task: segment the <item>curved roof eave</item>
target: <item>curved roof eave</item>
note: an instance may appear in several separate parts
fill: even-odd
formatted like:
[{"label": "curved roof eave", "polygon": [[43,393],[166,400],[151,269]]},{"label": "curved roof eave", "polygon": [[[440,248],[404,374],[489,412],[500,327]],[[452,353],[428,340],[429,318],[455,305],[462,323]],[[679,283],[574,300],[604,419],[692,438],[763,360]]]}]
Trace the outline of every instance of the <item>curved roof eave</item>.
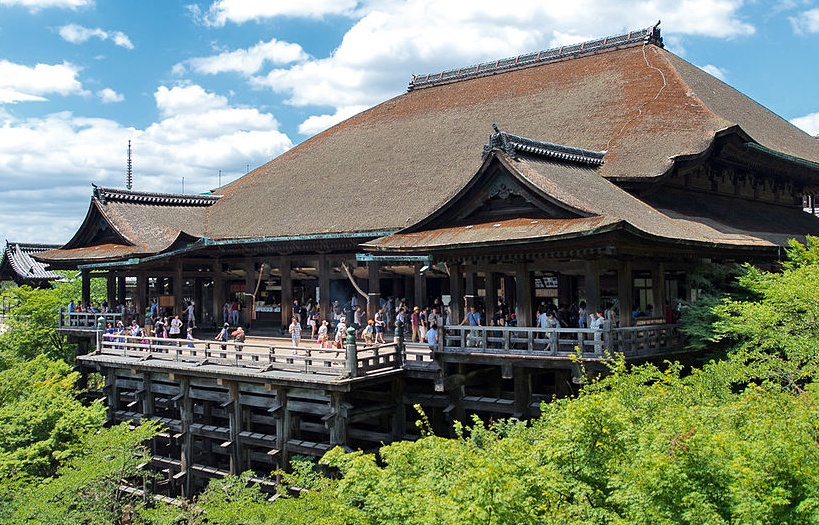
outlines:
[{"label": "curved roof eave", "polygon": [[97,198],[92,196],[91,202],[87,213],[81,225],[73,237],[64,245],[59,250],[65,250],[82,247],[86,244],[85,242],[93,232],[89,231],[95,223],[97,216],[106,222],[113,232],[115,232],[122,242],[122,244],[137,247],[136,243],[126,237],[106,214],[101,202]]}]

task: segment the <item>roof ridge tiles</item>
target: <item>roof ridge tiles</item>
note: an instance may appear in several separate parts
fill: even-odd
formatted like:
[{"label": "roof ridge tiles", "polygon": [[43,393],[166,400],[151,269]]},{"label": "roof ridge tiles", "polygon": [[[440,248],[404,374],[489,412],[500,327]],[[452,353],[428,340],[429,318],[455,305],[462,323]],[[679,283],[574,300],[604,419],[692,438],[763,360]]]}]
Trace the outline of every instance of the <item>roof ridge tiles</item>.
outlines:
[{"label": "roof ridge tiles", "polygon": [[653,44],[662,48],[663,44],[658,21],[655,25],[641,30],[615,35],[571,45],[540,51],[454,69],[423,75],[414,75],[408,85],[408,91],[492,75],[503,72],[521,69],[598,53],[604,51],[646,44]]},{"label": "roof ridge tiles", "polygon": [[210,206],[222,197],[219,195],[203,195],[144,192],[122,189],[112,189],[94,185],[93,195],[104,204],[107,202],[126,202],[138,204],[160,205],[173,206]]},{"label": "roof ridge tiles", "polygon": [[603,164],[603,158],[607,151],[590,150],[532,139],[515,135],[500,131],[496,124],[492,124],[495,131],[489,138],[489,144],[484,146],[483,158],[485,158],[493,148],[500,148],[513,158],[517,158],[519,154],[543,157],[563,161],[598,166]]}]

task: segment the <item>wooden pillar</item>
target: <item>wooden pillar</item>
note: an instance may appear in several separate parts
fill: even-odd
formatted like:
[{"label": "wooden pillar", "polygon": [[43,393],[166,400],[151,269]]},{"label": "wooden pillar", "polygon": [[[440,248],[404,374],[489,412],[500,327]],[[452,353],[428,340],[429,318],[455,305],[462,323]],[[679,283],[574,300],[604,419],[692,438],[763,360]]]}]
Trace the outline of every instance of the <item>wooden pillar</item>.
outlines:
[{"label": "wooden pillar", "polygon": [[144,372],[142,388],[143,388],[142,413],[146,416],[153,416],[155,407],[154,398],[154,394],[152,391],[152,383],[151,374],[148,372]]},{"label": "wooden pillar", "polygon": [[380,280],[379,273],[381,264],[376,261],[368,261],[368,296],[367,315],[368,319],[373,319],[380,306]]},{"label": "wooden pillar", "polygon": [[464,285],[465,307],[470,308],[477,305],[478,300],[477,291],[477,271],[470,271],[468,272],[464,272]]},{"label": "wooden pillar", "polygon": [[584,278],[585,282],[585,297],[583,297],[587,304],[587,313],[601,311],[604,306],[600,304],[600,265],[599,261],[586,261],[585,266]]},{"label": "wooden pillar", "polygon": [[147,273],[143,270],[137,271],[136,282],[136,290],[134,294],[134,305],[138,322],[138,324],[143,317],[147,306]]},{"label": "wooden pillar", "polygon": [[319,284],[319,299],[321,307],[320,312],[321,319],[331,321],[332,317],[330,295],[330,274],[331,270],[329,261],[326,254],[320,254],[318,260]]},{"label": "wooden pillar", "polygon": [[116,311],[116,305],[117,279],[116,274],[112,271],[108,271],[106,279],[106,300],[110,311]]},{"label": "wooden pillar", "polygon": [[417,263],[414,267],[414,290],[413,305],[422,308],[427,305],[426,296],[426,284],[424,276],[421,273],[421,269],[423,265]]},{"label": "wooden pillar", "polygon": [[633,264],[631,260],[621,262],[618,268],[618,291],[619,313],[619,321],[621,327],[633,326],[633,320],[631,314],[633,306]]},{"label": "wooden pillar", "polygon": [[281,324],[285,327],[289,326],[292,317],[293,299],[293,289],[291,273],[291,258],[283,255],[280,259],[281,281]]},{"label": "wooden pillar", "polygon": [[181,398],[178,400],[179,406],[181,426],[181,439],[180,474],[184,476],[183,489],[183,496],[187,498],[192,497],[192,453],[192,439],[191,426],[193,422],[194,415],[193,410],[193,402],[190,396],[190,377],[181,377],[179,380]]},{"label": "wooden pillar", "polygon": [[173,288],[174,303],[173,310],[173,315],[179,315],[181,319],[183,316],[184,295],[183,288],[184,281],[183,276],[183,266],[182,259],[177,259],[174,263]]},{"label": "wooden pillar", "polygon": [[288,396],[286,388],[282,387],[276,388],[277,395],[277,399],[280,405],[276,412],[281,412],[276,421],[276,427],[277,431],[276,438],[276,447],[281,451],[282,463],[283,469],[289,464],[290,452],[288,443],[290,439],[298,438],[300,434],[299,423],[299,418],[297,414],[288,409]]},{"label": "wooden pillar", "polygon": [[498,298],[497,287],[497,274],[490,271],[485,271],[486,311],[486,315],[487,319],[484,320],[484,324],[488,326],[491,323],[495,316]]},{"label": "wooden pillar", "polygon": [[528,419],[530,415],[530,407],[532,395],[532,385],[531,370],[527,368],[517,367],[513,369],[514,379],[514,396],[515,410],[513,417],[520,419]]},{"label": "wooden pillar", "polygon": [[120,304],[125,305],[126,303],[126,297],[127,293],[126,288],[126,276],[122,275],[117,276],[117,281],[116,302],[114,306],[116,306]]},{"label": "wooden pillar", "polygon": [[226,300],[221,258],[214,259],[212,266],[213,292],[212,301],[213,321],[216,326],[220,326],[224,321],[222,313],[224,304]]},{"label": "wooden pillar", "polygon": [[533,306],[532,275],[527,263],[517,263],[515,266],[515,279],[516,299],[515,310],[518,326],[525,327],[533,326]]},{"label": "wooden pillar", "polygon": [[396,405],[395,409],[392,415],[392,437],[394,441],[398,441],[403,440],[406,432],[406,406],[404,402],[405,382],[403,377],[398,377],[393,380],[391,398],[395,401]]},{"label": "wooden pillar", "polygon": [[203,303],[203,290],[204,280],[201,278],[194,278],[194,292],[193,297],[194,305],[194,313],[195,319],[204,326],[205,312],[206,314],[207,309]]},{"label": "wooden pillar", "polygon": [[244,326],[248,327],[252,326],[252,321],[255,308],[255,295],[257,278],[254,260],[249,257],[244,260],[246,296],[245,297],[245,306],[243,314],[244,320]]},{"label": "wooden pillar", "polygon": [[227,408],[229,419],[229,438],[231,443],[230,450],[230,474],[234,475],[238,475],[245,469],[242,460],[242,449],[240,439],[240,433],[242,430],[242,410],[240,400],[239,385],[237,381],[229,381],[228,385],[230,397],[230,402]]},{"label": "wooden pillar", "polygon": [[329,441],[331,445],[337,445],[342,446],[347,444],[348,439],[347,432],[348,426],[347,409],[344,402],[344,393],[334,391],[330,393],[330,411],[331,417],[328,418]]},{"label": "wooden pillar", "polygon": [[116,413],[119,408],[119,395],[116,378],[116,369],[110,368],[105,371],[106,378],[104,387],[106,392],[107,408],[107,420],[111,422],[116,422]]},{"label": "wooden pillar", "polygon": [[90,286],[90,272],[87,270],[81,270],[81,301],[83,308],[90,303],[91,299]]},{"label": "wooden pillar", "polygon": [[665,279],[665,266],[662,262],[658,262],[656,267],[652,269],[651,275],[652,279],[653,295],[653,316],[664,316],[666,300]]},{"label": "wooden pillar", "polygon": [[449,307],[450,315],[449,324],[454,325],[459,324],[464,317],[464,309],[465,305],[464,298],[464,287],[462,270],[460,264],[454,263],[450,265],[450,289],[451,301]]}]

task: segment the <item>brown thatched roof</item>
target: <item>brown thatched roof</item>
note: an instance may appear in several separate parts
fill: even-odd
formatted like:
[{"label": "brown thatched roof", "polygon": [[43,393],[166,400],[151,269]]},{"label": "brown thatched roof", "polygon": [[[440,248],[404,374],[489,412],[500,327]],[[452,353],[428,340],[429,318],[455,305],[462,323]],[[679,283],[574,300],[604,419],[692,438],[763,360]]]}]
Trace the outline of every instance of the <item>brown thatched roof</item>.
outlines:
[{"label": "brown thatched roof", "polygon": [[193,239],[203,236],[205,229],[205,210],[218,200],[218,196],[200,196],[194,195],[150,193],[127,190],[109,189],[95,186],[90,206],[82,225],[71,240],[60,249],[37,254],[38,259],[55,263],[77,260],[92,261],[116,260],[138,255],[153,254],[168,250],[180,237]]},{"label": "brown thatched roof", "polygon": [[351,118],[301,144],[225,188],[223,198],[209,210],[207,234],[214,238],[280,236],[300,233],[345,232],[380,229],[398,229],[421,220],[458,191],[475,172],[492,122],[523,136],[607,152],[599,174],[611,180],[647,180],[666,174],[676,157],[705,152],[719,131],[737,125],[764,146],[819,163],[819,143],[776,115],[705,72],[656,45],[641,43],[519,69],[497,71],[493,74],[410,91]]},{"label": "brown thatched roof", "polygon": [[[641,200],[617,186],[627,184],[631,192],[661,180],[676,164],[711,152],[727,135],[741,137],[741,144],[759,146],[759,155],[774,155],[786,166],[782,171],[806,188],[819,186],[819,142],[729,86],[662,48],[657,27],[627,35],[413,79],[410,91],[352,117],[297,146],[218,191],[222,198],[155,194],[108,190],[97,191],[83,226],[63,249],[37,258],[53,260],[116,260],[136,255],[161,253],[187,239],[204,238],[220,243],[255,242],[302,237],[342,237],[355,233],[363,241],[422,223],[461,192],[482,166],[482,152],[493,123],[522,137],[572,146],[547,159],[522,156],[513,168],[555,212],[575,210],[577,216],[549,215],[529,218],[560,219],[604,218],[601,224],[622,224],[650,236],[694,242],[752,246],[781,244],[787,236],[815,232],[815,221],[806,223],[787,209],[754,202],[732,203],[776,217],[776,228],[755,221],[729,228],[718,214],[667,202]],[[589,166],[568,168],[557,161],[574,150],[587,152]],[[540,225],[541,231],[580,231],[591,223],[577,220],[570,224]],[[509,231],[523,238],[535,231],[515,223]],[[584,182],[580,192],[574,170]],[[800,165],[798,175],[787,168]]]}]

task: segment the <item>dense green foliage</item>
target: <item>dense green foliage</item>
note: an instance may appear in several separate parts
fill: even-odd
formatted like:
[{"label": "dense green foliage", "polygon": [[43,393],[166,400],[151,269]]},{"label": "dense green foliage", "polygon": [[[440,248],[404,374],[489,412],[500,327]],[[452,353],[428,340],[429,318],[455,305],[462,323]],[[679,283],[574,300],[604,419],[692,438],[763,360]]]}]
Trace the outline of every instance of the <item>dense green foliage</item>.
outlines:
[{"label": "dense green foliage", "polygon": [[[192,504],[181,507],[151,501],[121,500],[111,489],[117,476],[139,475],[135,468],[145,451],[134,442],[148,435],[118,427],[112,437],[104,437],[109,430],[84,435],[68,459],[41,489],[26,485],[6,504],[6,522],[126,523],[163,524],[494,524],[790,524],[819,523],[819,391],[815,380],[819,363],[819,242],[810,238],[807,246],[792,245],[782,273],[769,273],[746,266],[732,293],[714,302],[706,314],[713,317],[704,340],[721,346],[727,356],[690,371],[674,363],[629,367],[621,360],[612,361],[609,373],[585,385],[578,396],[543,404],[541,417],[531,422],[473,420],[469,426],[456,424],[456,439],[439,438],[427,432],[416,442],[399,442],[382,448],[378,455],[332,450],[322,460],[338,475],[327,476],[301,460],[283,484],[310,488],[295,499],[284,490],[273,503],[243,476],[214,481]],[[106,463],[99,458],[110,458],[111,468],[86,463]],[[29,511],[21,502],[37,501]]]}]

